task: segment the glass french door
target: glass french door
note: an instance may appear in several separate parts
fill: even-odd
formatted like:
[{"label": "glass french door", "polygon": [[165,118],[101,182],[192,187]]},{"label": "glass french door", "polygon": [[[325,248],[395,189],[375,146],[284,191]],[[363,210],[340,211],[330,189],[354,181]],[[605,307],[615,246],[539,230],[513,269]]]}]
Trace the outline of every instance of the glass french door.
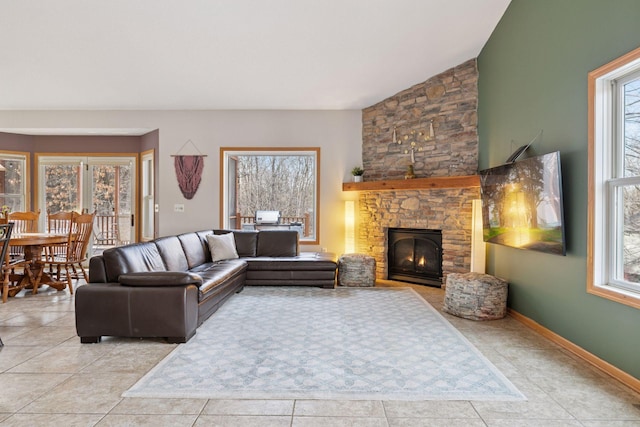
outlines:
[{"label": "glass french door", "polygon": [[47,230],[47,213],[54,213],[62,211],[96,212],[90,255],[100,253],[106,248],[118,246],[135,241],[135,224],[136,200],[135,195],[136,157],[112,157],[100,156],[90,157],[68,156],[38,156],[39,183],[38,190],[38,203],[42,212],[40,229]]}]

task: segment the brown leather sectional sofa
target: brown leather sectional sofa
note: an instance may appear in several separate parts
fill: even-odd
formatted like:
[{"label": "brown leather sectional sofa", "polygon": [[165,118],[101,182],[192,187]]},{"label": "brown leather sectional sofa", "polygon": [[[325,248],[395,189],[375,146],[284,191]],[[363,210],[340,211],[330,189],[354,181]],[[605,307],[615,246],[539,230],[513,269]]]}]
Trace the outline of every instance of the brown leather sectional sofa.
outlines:
[{"label": "brown leather sectional sofa", "polygon": [[288,285],[333,288],[335,284],[336,266],[335,256],[327,253],[299,253],[298,232],[273,230],[233,232],[239,258],[212,262],[206,234],[228,234],[229,230],[206,230],[159,238],[150,242],[138,243],[110,249],[90,260],[89,283],[78,288],[75,296],[76,312],[76,328],[82,343],[97,343],[105,336],[144,337],[162,337],[171,342],[187,342],[195,333],[196,329],[232,295],[242,290],[245,285]]}]

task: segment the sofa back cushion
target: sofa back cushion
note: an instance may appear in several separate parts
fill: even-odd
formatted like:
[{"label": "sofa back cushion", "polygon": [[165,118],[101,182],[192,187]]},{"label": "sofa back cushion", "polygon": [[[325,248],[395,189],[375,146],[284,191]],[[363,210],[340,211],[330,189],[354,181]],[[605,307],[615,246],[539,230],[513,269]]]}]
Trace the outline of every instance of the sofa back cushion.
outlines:
[{"label": "sofa back cushion", "polygon": [[201,238],[201,234],[194,232],[182,234],[177,236],[180,241],[187,260],[189,269],[196,267],[210,261],[211,258],[207,242]]},{"label": "sofa back cushion", "polygon": [[233,233],[235,238],[236,248],[239,257],[255,257],[257,249],[258,231],[248,230],[228,230],[218,229],[214,230],[214,234],[220,235],[221,234]]},{"label": "sofa back cushion", "polygon": [[166,267],[155,243],[153,242],[144,242],[108,249],[104,251],[103,256],[105,267],[106,277],[109,282],[117,282],[120,275],[135,272],[162,271],[166,271]]},{"label": "sofa back cushion", "polygon": [[181,243],[177,236],[169,236],[156,239],[155,243],[168,271],[185,271],[189,269],[188,262]]},{"label": "sofa back cushion", "polygon": [[240,257],[255,257],[257,252],[258,231],[235,231],[233,232],[235,240],[237,252]]},{"label": "sofa back cushion", "polygon": [[293,230],[263,230],[258,233],[256,256],[285,257],[297,256],[299,253],[299,235],[297,231]]}]

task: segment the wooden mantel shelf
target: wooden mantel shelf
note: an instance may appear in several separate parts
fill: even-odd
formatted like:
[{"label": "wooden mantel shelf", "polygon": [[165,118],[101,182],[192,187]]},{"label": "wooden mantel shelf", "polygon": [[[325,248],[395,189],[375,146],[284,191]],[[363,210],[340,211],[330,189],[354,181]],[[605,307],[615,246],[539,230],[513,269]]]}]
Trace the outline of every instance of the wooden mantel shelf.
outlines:
[{"label": "wooden mantel shelf", "polygon": [[454,176],[426,178],[404,179],[376,181],[369,181],[357,183],[353,182],[343,183],[343,191],[369,191],[400,190],[438,189],[445,188],[463,188],[480,187],[480,181],[479,175],[470,175],[466,176]]}]

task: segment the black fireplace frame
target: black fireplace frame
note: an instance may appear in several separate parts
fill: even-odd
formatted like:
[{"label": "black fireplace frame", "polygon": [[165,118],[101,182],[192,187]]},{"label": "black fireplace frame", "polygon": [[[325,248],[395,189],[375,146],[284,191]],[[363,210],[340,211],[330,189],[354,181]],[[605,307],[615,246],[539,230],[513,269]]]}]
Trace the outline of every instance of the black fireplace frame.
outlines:
[{"label": "black fireplace frame", "polygon": [[[442,266],[442,230],[405,228],[387,228],[387,275],[389,280],[395,280],[424,285],[440,287],[442,286],[443,271]],[[395,249],[398,241],[412,238],[415,251],[416,240],[423,240],[435,246],[434,250],[436,258],[435,262],[436,266],[432,271],[417,273],[414,265],[413,271],[397,268]]]}]

